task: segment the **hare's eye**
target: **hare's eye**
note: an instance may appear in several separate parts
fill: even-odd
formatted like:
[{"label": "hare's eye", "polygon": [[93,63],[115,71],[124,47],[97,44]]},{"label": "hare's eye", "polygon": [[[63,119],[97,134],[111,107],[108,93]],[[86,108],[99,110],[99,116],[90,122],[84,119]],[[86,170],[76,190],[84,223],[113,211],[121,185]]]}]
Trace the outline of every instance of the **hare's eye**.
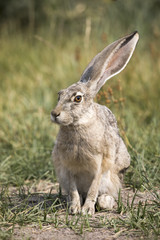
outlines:
[{"label": "hare's eye", "polygon": [[82,96],[78,95],[74,98],[75,103],[76,102],[81,102],[82,98]]}]

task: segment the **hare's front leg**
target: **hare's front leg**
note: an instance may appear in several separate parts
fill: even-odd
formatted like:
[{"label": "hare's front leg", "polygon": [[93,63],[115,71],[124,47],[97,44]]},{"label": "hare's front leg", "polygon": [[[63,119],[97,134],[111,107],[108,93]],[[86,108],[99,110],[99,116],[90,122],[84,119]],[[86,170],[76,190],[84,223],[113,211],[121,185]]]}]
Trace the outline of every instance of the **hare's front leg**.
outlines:
[{"label": "hare's front leg", "polygon": [[80,213],[81,209],[81,205],[80,196],[78,192],[74,177],[74,176],[71,175],[73,174],[70,174],[69,179],[69,199],[70,197],[69,202],[70,202],[69,205],[69,213],[72,214]]},{"label": "hare's front leg", "polygon": [[97,200],[98,195],[98,191],[100,183],[101,177],[101,171],[98,171],[95,176],[92,182],[88,192],[87,195],[85,202],[82,208],[82,213],[84,214],[88,213],[89,215],[93,215],[95,212],[95,204]]}]

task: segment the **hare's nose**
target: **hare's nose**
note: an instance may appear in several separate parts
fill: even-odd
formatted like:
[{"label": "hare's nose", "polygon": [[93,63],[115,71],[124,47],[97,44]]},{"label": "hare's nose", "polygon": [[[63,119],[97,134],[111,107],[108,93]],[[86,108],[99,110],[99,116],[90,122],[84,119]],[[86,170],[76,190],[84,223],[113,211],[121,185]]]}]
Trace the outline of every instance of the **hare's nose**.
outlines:
[{"label": "hare's nose", "polygon": [[58,118],[56,117],[60,116],[60,112],[57,112],[53,110],[51,113],[51,117],[52,115],[54,118]]}]

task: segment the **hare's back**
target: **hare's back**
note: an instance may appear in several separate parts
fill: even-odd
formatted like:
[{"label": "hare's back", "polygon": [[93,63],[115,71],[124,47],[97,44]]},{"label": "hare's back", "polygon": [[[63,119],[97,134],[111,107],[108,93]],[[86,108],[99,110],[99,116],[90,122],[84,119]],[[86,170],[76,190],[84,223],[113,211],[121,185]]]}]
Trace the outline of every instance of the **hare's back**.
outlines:
[{"label": "hare's back", "polygon": [[99,117],[101,118],[101,122],[102,120],[106,126],[115,128],[116,131],[118,131],[117,123],[116,119],[114,115],[111,111],[110,109],[103,105],[97,104],[96,105]]}]

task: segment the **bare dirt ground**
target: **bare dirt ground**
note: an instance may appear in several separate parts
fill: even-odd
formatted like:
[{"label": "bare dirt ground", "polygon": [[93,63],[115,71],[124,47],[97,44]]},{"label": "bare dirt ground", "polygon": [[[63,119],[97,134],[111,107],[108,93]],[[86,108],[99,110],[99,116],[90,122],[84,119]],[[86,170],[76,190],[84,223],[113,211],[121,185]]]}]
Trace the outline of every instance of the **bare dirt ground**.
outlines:
[{"label": "bare dirt ground", "polygon": [[44,226],[42,230],[41,230],[37,227],[33,225],[29,225],[31,226],[24,227],[20,229],[19,228],[15,229],[14,238],[14,239],[18,239],[47,240],[64,240],[62,239],[69,240],[84,240],[82,239],[88,240],[92,239],[93,240],[112,240],[119,239],[121,240],[136,239],[138,240],[139,239],[138,235],[136,238],[135,234],[131,233],[127,236],[123,235],[123,232],[118,232],[118,234],[114,234],[112,231],[105,229],[94,230],[91,232],[86,232],[80,236],[80,235],[75,234],[72,230],[68,229],[56,229],[52,226]]},{"label": "bare dirt ground", "polygon": [[[98,222],[99,217],[107,216],[107,218],[113,218],[121,217],[114,208],[113,211],[101,212],[96,213],[92,218],[92,222],[94,222],[94,227],[86,231],[84,230],[82,234],[77,234],[70,228],[64,225],[59,227],[55,228],[55,225],[51,223],[39,225],[38,222],[26,225],[21,227],[17,224],[15,225],[12,239],[17,240],[23,239],[36,240],[63,240],[61,239],[70,240],[86,240],[90,239],[95,240],[108,240],[113,239],[111,240],[117,239],[121,240],[136,239],[140,239],[135,231],[128,232],[126,233],[127,230],[121,228],[116,234],[113,228],[103,227],[98,227]],[[30,195],[27,200],[29,205],[33,206],[44,200],[46,194],[51,193],[53,198],[54,194],[56,199],[57,195],[58,189],[58,184],[54,184],[50,182],[45,181],[41,181],[35,184],[29,188]],[[143,204],[147,199],[147,202],[151,201],[155,198],[151,193],[146,191],[142,193],[140,192],[137,193],[134,202],[135,206],[140,200]],[[121,193],[124,206],[128,200],[131,204],[134,194],[134,192],[128,188],[124,188]],[[13,187],[9,189],[11,195],[15,197],[16,196],[18,202],[18,194],[17,189]],[[58,218],[65,218],[65,209],[61,209]],[[28,187],[24,187],[23,191],[26,192],[28,191]],[[141,237],[141,239],[145,239],[145,237]],[[47,204],[52,204],[52,201]],[[66,199],[64,197],[62,200]]]}]

